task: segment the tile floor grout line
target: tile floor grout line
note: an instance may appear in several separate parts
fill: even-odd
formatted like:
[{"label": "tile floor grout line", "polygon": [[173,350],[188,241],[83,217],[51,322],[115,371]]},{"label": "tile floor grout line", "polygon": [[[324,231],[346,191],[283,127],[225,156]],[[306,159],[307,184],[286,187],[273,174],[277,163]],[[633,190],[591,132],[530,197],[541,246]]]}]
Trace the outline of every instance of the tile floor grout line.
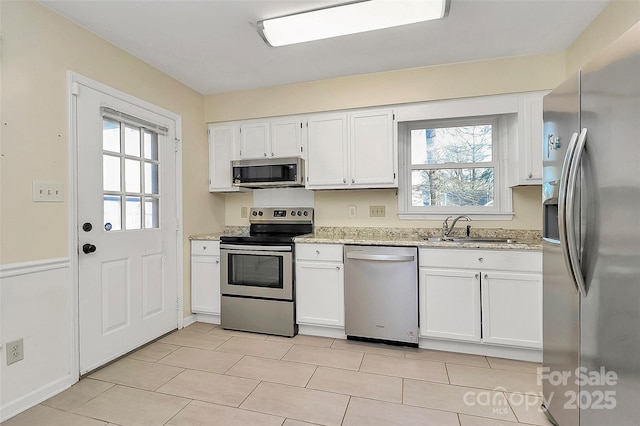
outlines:
[{"label": "tile floor grout line", "polygon": [[167,425],[172,420],[177,416],[195,401],[192,399],[190,399],[190,401],[170,418],[164,423],[163,422],[163,426]]},{"label": "tile floor grout line", "polygon": [[346,415],[349,408],[349,406],[351,402],[352,396],[350,395],[341,420],[340,424],[341,426],[343,425],[346,418]]}]

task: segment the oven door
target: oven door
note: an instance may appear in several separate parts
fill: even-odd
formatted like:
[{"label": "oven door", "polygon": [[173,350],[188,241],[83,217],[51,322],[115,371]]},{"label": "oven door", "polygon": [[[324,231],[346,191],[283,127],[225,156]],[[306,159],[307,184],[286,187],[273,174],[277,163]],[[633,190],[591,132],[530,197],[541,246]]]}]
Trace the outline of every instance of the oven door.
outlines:
[{"label": "oven door", "polygon": [[292,252],[291,246],[251,246],[226,244],[221,246],[221,295],[254,297],[283,300],[293,300],[293,285]]}]

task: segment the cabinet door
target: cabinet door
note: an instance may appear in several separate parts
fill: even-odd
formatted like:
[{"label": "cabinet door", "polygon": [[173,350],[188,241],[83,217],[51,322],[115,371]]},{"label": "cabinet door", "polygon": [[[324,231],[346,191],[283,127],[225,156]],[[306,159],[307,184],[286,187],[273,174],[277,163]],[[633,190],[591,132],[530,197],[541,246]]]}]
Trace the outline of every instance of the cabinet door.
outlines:
[{"label": "cabinet door", "polygon": [[480,282],[479,273],[466,270],[420,268],[419,284],[420,292],[420,335],[426,337],[433,337],[477,342],[481,341],[480,290]]},{"label": "cabinet door", "polygon": [[296,315],[298,324],[323,325],[337,327],[344,327],[344,283],[343,264],[318,262],[306,262],[298,261],[296,265]]},{"label": "cabinet door", "polygon": [[271,157],[269,138],[269,122],[260,122],[258,123],[245,123],[240,126],[240,157],[243,159],[251,159]]},{"label": "cabinet door", "polygon": [[329,114],[319,116],[313,116],[308,119],[308,149],[307,170],[307,188],[347,188],[347,114]]},{"label": "cabinet door", "polygon": [[220,315],[220,256],[191,256],[191,296],[192,312]]},{"label": "cabinet door", "polygon": [[270,127],[271,153],[267,153],[274,157],[287,157],[302,156],[302,137],[302,121],[298,119],[290,119],[288,120],[271,121]]},{"label": "cabinet door", "polygon": [[516,346],[542,348],[542,276],[538,274],[529,274],[486,271],[482,276],[482,307],[483,329],[483,342]]},{"label": "cabinet door", "polygon": [[371,187],[379,188],[396,186],[395,159],[395,151],[393,133],[393,113],[390,109],[380,111],[370,111],[350,114],[350,154],[349,183],[353,186],[364,188]]},{"label": "cabinet door", "polygon": [[209,125],[209,190],[212,192],[225,192],[238,191],[239,187],[233,187],[231,183],[231,164],[234,154],[234,137],[236,130],[235,125]]},{"label": "cabinet door", "polygon": [[528,135],[529,139],[524,148],[524,162],[523,179],[532,184],[542,184],[542,164],[543,160],[542,156],[543,148],[543,100],[541,98],[529,100],[528,109],[529,120],[527,121],[528,129]]}]

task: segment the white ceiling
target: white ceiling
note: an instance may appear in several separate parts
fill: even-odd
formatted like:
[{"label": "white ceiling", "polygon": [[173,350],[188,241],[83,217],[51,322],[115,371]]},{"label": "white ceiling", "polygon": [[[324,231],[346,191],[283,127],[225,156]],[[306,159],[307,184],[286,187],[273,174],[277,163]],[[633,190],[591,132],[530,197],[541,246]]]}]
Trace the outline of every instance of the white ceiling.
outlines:
[{"label": "white ceiling", "polygon": [[266,45],[255,29],[256,22],[263,19],[348,2],[344,0],[261,0],[245,1],[197,0],[167,1],[41,0],[45,5],[203,94],[210,94],[344,76],[387,71],[433,65],[551,52],[565,49],[610,1],[608,0],[451,0],[449,16],[443,20],[409,25],[402,27],[277,48]]}]

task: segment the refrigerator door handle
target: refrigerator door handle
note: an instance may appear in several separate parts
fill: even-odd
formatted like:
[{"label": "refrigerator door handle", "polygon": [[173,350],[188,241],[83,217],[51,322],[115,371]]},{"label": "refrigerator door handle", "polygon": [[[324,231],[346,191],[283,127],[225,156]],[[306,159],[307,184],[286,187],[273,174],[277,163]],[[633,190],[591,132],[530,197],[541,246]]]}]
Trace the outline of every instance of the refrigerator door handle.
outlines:
[{"label": "refrigerator door handle", "polygon": [[561,173],[559,185],[558,210],[558,216],[559,238],[565,264],[573,281],[576,286],[576,290],[580,293],[580,289],[577,285],[574,275],[568,244],[567,233],[567,214],[566,210],[567,204],[567,193],[569,176],[573,158],[578,138],[578,132],[572,134],[563,163]]},{"label": "refrigerator door handle", "polygon": [[[573,218],[575,205],[576,186],[578,181],[581,162],[586,142],[587,134],[587,129],[583,128],[578,138],[572,160],[567,183],[566,210],[566,219]],[[580,258],[578,246],[576,240],[576,230],[574,225],[566,222],[566,228],[567,244],[569,251],[569,257],[575,281],[579,291],[582,297],[586,297],[586,287],[580,264]]]}]

